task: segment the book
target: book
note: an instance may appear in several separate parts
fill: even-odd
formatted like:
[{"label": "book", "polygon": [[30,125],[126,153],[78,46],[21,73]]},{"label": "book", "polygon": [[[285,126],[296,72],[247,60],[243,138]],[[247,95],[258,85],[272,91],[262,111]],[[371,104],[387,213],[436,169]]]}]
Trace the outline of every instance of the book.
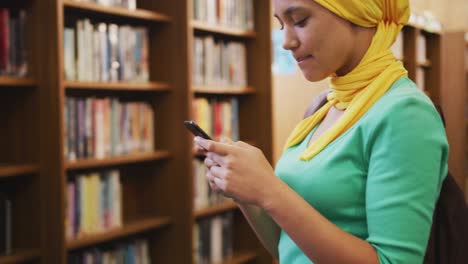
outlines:
[{"label": "book", "polygon": [[66,205],[67,211],[65,220],[68,239],[99,233],[113,228],[122,227],[122,191],[120,179],[120,174],[118,170],[109,170],[111,171],[96,172],[74,175],[73,179],[67,183],[67,203]]},{"label": "book", "polygon": [[12,230],[13,226],[12,213],[12,201],[7,194],[0,193],[0,255],[10,255],[12,252]]},{"label": "book", "polygon": [[118,98],[112,97],[97,98],[93,97],[67,97],[64,106],[64,114],[65,150],[66,148],[65,156],[70,162],[79,159],[95,158],[98,159],[136,153],[145,153],[154,151],[154,112],[152,106],[145,102],[121,102]]},{"label": "book", "polygon": [[238,99],[234,97],[226,99],[221,99],[213,98],[209,100],[203,97],[196,97],[192,104],[194,116],[193,116],[196,123],[216,140],[220,140],[223,136],[229,138],[235,141],[239,141],[239,110]]},{"label": "book", "polygon": [[194,250],[193,255],[194,263],[201,264],[220,263],[224,260],[233,256],[233,212],[228,212],[217,216],[201,219],[195,223],[193,235],[194,243]]},{"label": "book", "polygon": [[64,33],[64,72],[66,80],[71,80],[101,82],[117,81],[130,82],[149,82],[149,41],[147,29],[143,27],[136,27],[125,25],[98,23],[92,24],[89,18],[77,20],[75,28],[65,28]]},{"label": "book", "polygon": [[254,13],[253,0],[192,0],[193,6],[193,12],[192,14],[193,20],[200,21],[208,24],[219,25],[246,30],[254,30]]},{"label": "book", "polygon": [[103,247],[95,247],[75,252],[69,253],[67,257],[67,263],[73,264],[74,263],[81,264],[94,263],[111,264],[115,263],[138,264],[147,264],[151,263],[151,259],[149,255],[149,241],[145,239],[136,238],[138,239],[133,239],[127,242],[114,243]]},{"label": "book", "polygon": [[218,86],[222,87],[231,86],[247,86],[246,46],[242,43],[233,41],[225,41],[216,39],[212,36],[207,36],[203,37],[195,36],[193,46],[193,51],[192,78],[193,84],[199,85]]}]

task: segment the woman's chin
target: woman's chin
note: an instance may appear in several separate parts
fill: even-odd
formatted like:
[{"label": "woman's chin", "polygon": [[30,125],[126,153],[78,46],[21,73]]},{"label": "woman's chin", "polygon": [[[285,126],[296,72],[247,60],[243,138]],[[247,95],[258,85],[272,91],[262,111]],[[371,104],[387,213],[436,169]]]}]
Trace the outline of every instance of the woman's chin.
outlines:
[{"label": "woman's chin", "polygon": [[308,81],[312,82],[316,82],[321,81],[329,77],[329,74],[326,74],[322,72],[317,71],[303,70],[302,71],[302,72],[304,76]]}]

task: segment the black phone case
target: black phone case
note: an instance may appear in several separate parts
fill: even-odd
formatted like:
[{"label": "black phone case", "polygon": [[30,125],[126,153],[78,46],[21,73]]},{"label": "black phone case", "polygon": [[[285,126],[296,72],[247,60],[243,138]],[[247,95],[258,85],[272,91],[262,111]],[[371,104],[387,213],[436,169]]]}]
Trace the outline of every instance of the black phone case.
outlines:
[{"label": "black phone case", "polygon": [[191,120],[189,121],[184,121],[184,124],[185,126],[190,132],[196,136],[199,136],[205,139],[212,140],[210,136],[193,121]]}]

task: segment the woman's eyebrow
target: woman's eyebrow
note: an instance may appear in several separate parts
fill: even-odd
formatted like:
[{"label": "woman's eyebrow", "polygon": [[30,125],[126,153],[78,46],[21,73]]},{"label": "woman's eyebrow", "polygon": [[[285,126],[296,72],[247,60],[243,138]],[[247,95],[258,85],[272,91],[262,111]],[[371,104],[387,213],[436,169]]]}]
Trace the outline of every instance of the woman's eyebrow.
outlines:
[{"label": "woman's eyebrow", "polygon": [[[290,6],[292,7],[288,7],[283,13],[283,16],[290,16],[294,13],[298,11],[305,10],[305,8],[301,6]],[[274,14],[274,18],[275,17],[279,19],[279,16],[276,14]]]}]

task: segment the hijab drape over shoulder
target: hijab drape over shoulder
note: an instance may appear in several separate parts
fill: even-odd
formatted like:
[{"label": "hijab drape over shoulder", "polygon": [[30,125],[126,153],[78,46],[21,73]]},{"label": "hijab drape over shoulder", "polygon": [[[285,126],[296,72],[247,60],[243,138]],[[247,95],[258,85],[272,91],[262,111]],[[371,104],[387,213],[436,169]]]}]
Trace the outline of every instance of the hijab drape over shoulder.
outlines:
[{"label": "hijab drape over shoulder", "polygon": [[408,75],[401,61],[396,60],[390,49],[402,28],[408,21],[410,13],[408,0],[314,0],[319,4],[344,19],[362,27],[376,27],[376,32],[368,49],[358,66],[345,76],[331,78],[331,92],[327,95],[328,102],[313,115],[303,120],[298,124],[289,137],[286,144],[286,149],[303,141],[310,132],[325,116],[332,106],[346,111],[336,123],[315,141],[301,154],[300,159],[309,160],[321,151],[330,143],[342,134],[361,118],[364,114],[392,85],[397,80]]}]

